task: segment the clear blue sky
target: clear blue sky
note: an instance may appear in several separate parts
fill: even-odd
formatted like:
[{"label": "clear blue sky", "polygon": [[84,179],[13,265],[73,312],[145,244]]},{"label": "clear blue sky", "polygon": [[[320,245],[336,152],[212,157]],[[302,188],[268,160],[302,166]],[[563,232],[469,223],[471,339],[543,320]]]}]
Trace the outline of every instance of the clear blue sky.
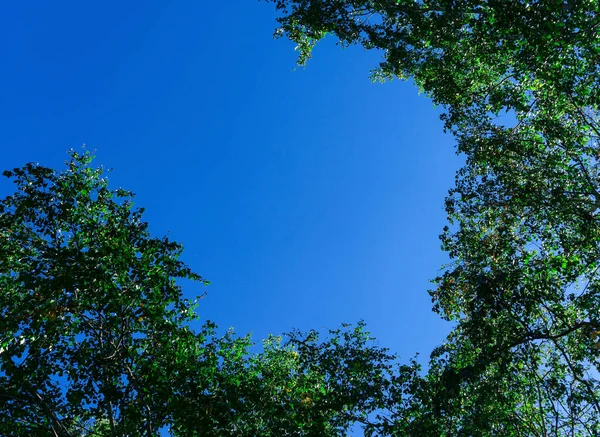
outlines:
[{"label": "clear blue sky", "polygon": [[[0,77],[1,169],[16,167],[31,161],[58,168],[67,157],[65,150],[86,144],[97,151],[97,163],[112,168],[111,183],[134,191],[155,234],[167,234],[186,245],[184,260],[213,283],[200,307],[201,318],[214,320],[222,327],[234,326],[241,334],[253,331],[255,338],[291,330],[328,327],[364,319],[380,343],[407,358],[420,350],[425,356],[442,340],[449,327],[432,313],[427,288],[445,259],[437,237],[445,223],[443,200],[459,164],[451,138],[442,134],[442,126],[431,103],[409,83],[371,84],[367,72],[377,64],[377,56],[358,49],[342,50],[329,41],[318,47],[307,68],[294,71],[295,53],[289,41],[273,41],[274,7],[263,2],[234,0],[227,2],[81,2],[6,2],[0,15],[1,60]],[[12,187],[3,179],[0,191],[4,195]],[[186,289],[191,297],[201,291],[194,287]]]}]

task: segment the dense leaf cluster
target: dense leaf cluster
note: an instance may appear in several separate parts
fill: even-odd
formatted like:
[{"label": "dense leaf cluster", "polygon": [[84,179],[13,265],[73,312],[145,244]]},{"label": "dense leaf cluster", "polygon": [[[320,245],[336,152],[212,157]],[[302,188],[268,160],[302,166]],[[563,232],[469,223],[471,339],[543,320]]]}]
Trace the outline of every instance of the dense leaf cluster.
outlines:
[{"label": "dense leaf cluster", "polygon": [[182,298],[178,279],[203,280],[180,261],[181,246],[166,239],[153,238],[141,218],[143,210],[133,208],[131,193],[121,189],[110,191],[100,169],[89,168],[90,156],[74,153],[66,171],[59,173],[47,168],[30,164],[23,168],[5,172],[17,185],[17,192],[0,202],[0,360],[0,435],[46,435],[51,428],[56,435],[70,435],[67,430],[86,429],[88,422],[103,418],[114,435],[140,435],[154,432],[163,419],[172,377],[160,369],[159,362],[178,362],[182,348],[187,349],[195,337],[184,325],[194,317],[193,304]]}]

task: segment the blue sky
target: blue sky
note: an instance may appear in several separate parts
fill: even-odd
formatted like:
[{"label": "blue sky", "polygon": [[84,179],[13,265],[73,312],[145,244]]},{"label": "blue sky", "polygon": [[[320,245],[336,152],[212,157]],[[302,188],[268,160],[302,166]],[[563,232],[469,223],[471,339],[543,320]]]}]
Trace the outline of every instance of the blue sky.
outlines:
[{"label": "blue sky", "polygon": [[[443,200],[460,162],[454,154],[452,137],[442,135],[442,125],[431,103],[409,83],[371,84],[367,74],[377,63],[377,55],[354,48],[342,50],[330,41],[318,46],[307,69],[295,69],[295,53],[289,41],[273,41],[274,7],[263,2],[234,0],[227,2],[7,2],[0,15],[1,58],[0,85],[1,168],[13,168],[31,161],[60,168],[68,150],[85,144],[98,152],[96,163],[112,169],[110,184],[134,190],[155,235],[166,234],[185,244],[184,260],[213,283],[200,307],[201,317],[259,338],[293,329],[325,328],[364,319],[380,343],[407,358],[418,351],[425,356],[442,340],[449,327],[432,313],[427,288],[446,258],[439,248],[438,235],[445,223]],[[0,193],[6,194],[11,185],[1,180]],[[187,287],[189,297],[204,291],[195,287]]]}]

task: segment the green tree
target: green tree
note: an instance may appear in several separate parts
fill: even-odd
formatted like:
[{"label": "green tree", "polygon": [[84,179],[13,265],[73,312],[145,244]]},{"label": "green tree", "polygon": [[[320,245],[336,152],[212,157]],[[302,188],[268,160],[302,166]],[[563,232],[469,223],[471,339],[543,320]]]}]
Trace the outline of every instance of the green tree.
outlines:
[{"label": "green tree", "polygon": [[400,374],[406,382],[418,379],[418,365],[413,362],[410,366],[398,367],[395,357],[373,343],[363,324],[353,327],[346,325],[340,329],[330,331],[324,339],[313,331],[306,333],[294,332],[283,337],[272,337],[264,341],[262,352],[253,354],[249,352],[250,340],[236,341],[229,335],[208,344],[197,365],[190,367],[190,374],[186,376],[185,390],[176,401],[181,407],[175,409],[173,432],[176,436],[191,437],[208,435],[223,436],[317,436],[345,437],[354,424],[360,423],[374,432],[382,430],[386,425],[379,420],[370,420],[369,416],[384,411],[394,387],[400,386]]},{"label": "green tree", "polygon": [[[176,375],[178,363],[197,338],[185,325],[194,318],[194,304],[182,298],[179,279],[204,280],[179,260],[181,246],[168,240],[151,237],[142,216],[143,210],[133,208],[132,194],[124,190],[109,190],[101,169],[90,168],[91,155],[72,153],[67,170],[59,173],[45,167],[29,164],[24,168],[4,172],[16,183],[17,191],[0,202],[0,365],[0,435],[71,435],[70,430],[103,422],[95,428],[109,429],[112,435],[154,435],[165,419],[171,382]],[[157,357],[171,361],[175,366],[159,368]]]},{"label": "green tree", "polygon": [[331,34],[343,45],[357,44],[383,52],[383,60],[373,74],[375,79],[410,78],[443,110],[444,128],[456,136],[458,151],[466,156],[466,165],[457,173],[457,181],[446,201],[450,225],[444,230],[441,243],[452,259],[431,292],[435,310],[444,318],[455,321],[456,327],[443,346],[434,351],[427,380],[439,390],[431,402],[433,435],[596,435],[600,434],[599,338],[600,287],[598,249],[600,242],[600,173],[599,169],[600,129],[600,7],[598,2],[581,0],[550,1],[358,0],[273,0],[281,14],[276,35],[290,38],[298,44],[300,65],[306,63],[316,42]]}]

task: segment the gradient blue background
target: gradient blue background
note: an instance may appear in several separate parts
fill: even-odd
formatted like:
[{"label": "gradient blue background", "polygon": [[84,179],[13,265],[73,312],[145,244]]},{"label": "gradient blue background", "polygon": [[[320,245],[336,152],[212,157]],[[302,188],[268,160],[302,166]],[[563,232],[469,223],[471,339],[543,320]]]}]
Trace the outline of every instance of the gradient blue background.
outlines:
[{"label": "gradient blue background", "polygon": [[[166,234],[185,244],[185,260],[212,283],[200,307],[201,318],[214,320],[222,327],[234,326],[241,335],[253,331],[255,339],[291,330],[329,327],[364,319],[380,343],[407,358],[420,351],[426,358],[433,347],[441,343],[449,327],[432,313],[427,289],[446,258],[439,248],[438,234],[445,223],[443,200],[460,162],[453,152],[453,139],[442,134],[442,125],[431,103],[409,83],[372,84],[368,78],[369,70],[377,65],[378,55],[354,48],[342,50],[329,40],[317,47],[308,68],[294,70],[296,55],[289,41],[273,41],[274,7],[263,2],[238,0],[226,2],[4,2],[0,15],[0,168],[12,168],[30,161],[61,168],[68,148],[98,149],[96,163],[112,169],[110,184],[134,191],[154,234]],[[190,297],[205,291],[193,285],[185,290]],[[7,194],[12,186],[2,179],[0,194]]]}]

